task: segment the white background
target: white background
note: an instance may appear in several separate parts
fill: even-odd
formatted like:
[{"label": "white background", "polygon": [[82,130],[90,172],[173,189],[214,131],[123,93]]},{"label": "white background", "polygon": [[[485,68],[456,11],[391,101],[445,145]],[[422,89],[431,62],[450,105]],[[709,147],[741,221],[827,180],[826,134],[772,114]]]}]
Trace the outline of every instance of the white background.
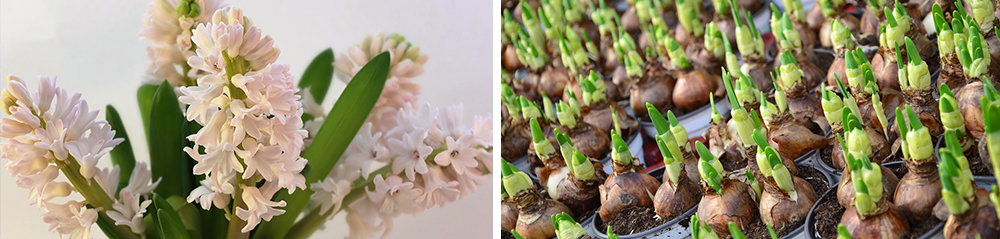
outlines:
[{"label": "white background", "polygon": [[[471,125],[474,114],[484,116],[492,111],[492,33],[492,1],[452,0],[423,1],[399,0],[363,1],[357,0],[335,1],[229,1],[231,5],[238,6],[266,33],[273,37],[282,53],[277,62],[290,64],[293,74],[300,74],[315,54],[331,46],[338,57],[349,46],[380,30],[400,33],[431,56],[424,73],[414,81],[422,85],[421,101],[440,106],[463,103],[465,107],[465,122]],[[106,104],[113,104],[122,116],[138,160],[149,161],[136,101],[135,91],[147,66],[146,49],[148,42],[137,37],[149,1],[104,1],[0,0],[0,75],[15,74],[28,81],[30,89],[35,89],[38,75],[58,76],[58,85],[70,91],[80,92],[93,109],[103,109]],[[448,238],[486,238],[493,234],[492,219],[493,180],[486,182],[475,192],[443,208],[433,208],[415,216],[404,215],[397,218],[391,238],[425,237]],[[28,204],[27,190],[16,187],[9,173],[0,172],[0,238],[57,238],[41,220],[42,210]],[[349,229],[340,215],[327,223],[326,229],[314,234],[315,238],[339,238],[347,235]],[[328,110],[343,88],[343,83],[336,80],[325,105]],[[105,238],[95,224],[92,235],[98,238]],[[110,159],[104,159],[101,166],[110,165]]]}]

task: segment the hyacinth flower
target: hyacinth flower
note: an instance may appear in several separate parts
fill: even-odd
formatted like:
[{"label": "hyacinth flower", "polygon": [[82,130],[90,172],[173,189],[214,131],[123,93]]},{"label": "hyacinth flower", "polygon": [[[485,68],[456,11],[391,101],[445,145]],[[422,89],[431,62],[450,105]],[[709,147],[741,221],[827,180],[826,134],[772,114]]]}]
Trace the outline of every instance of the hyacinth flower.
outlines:
[{"label": "hyacinth flower", "polygon": [[220,9],[225,8],[228,4],[220,0],[202,0],[198,1],[152,1],[146,11],[143,21],[143,27],[138,34],[141,38],[149,40],[151,44],[147,48],[148,56],[150,63],[144,77],[144,84],[157,85],[165,79],[173,86],[191,86],[196,84],[197,79],[205,74],[204,72],[192,71],[192,66],[187,63],[188,57],[196,55],[191,38],[191,32],[197,25],[211,22],[213,13]]},{"label": "hyacinth flower", "polygon": [[707,219],[706,224],[721,237],[726,237],[728,233],[725,229],[728,220],[739,222],[740,226],[744,227],[748,226],[751,219],[757,216],[757,204],[750,194],[753,193],[747,184],[725,177],[725,172],[718,158],[711,154],[704,144],[698,141],[695,147],[700,157],[698,166],[703,190],[702,197],[698,207],[697,215]]},{"label": "hyacinth flower", "polygon": [[934,174],[935,170],[934,147],[928,129],[922,125],[911,107],[906,106],[906,116],[908,123],[903,121],[902,114],[903,110],[897,108],[897,117],[896,122],[902,136],[903,144],[901,148],[904,152],[904,159],[909,170],[906,176],[901,179],[895,193],[895,204],[899,211],[911,217],[916,221],[922,221],[932,216],[932,209],[940,198],[937,193],[941,184],[937,183],[938,178]]},{"label": "hyacinth flower", "polygon": [[[5,169],[15,177],[17,186],[30,190],[29,203],[45,211],[41,219],[49,224],[50,231],[67,235],[71,238],[90,238],[93,224],[97,223],[106,234],[126,238],[141,238],[146,229],[143,216],[147,210],[156,210],[165,202],[162,197],[150,194],[159,185],[161,178],[150,184],[151,174],[144,162],[136,163],[128,144],[121,144],[128,138],[113,107],[108,105],[108,121],[97,120],[98,110],[91,111],[86,101],[78,93],[72,94],[56,86],[55,78],[39,77],[38,91],[29,91],[24,80],[12,75],[6,78],[6,86],[0,99],[3,110],[9,117],[0,122],[0,135],[4,140],[0,145],[0,151],[8,161]],[[102,168],[97,166],[100,159],[107,154],[111,154],[114,167]],[[69,196],[82,197],[82,200],[64,200]],[[155,199],[157,205],[149,208]],[[61,176],[67,181],[56,180]],[[126,153],[122,148],[129,148]]]},{"label": "hyacinth flower", "polygon": [[708,225],[704,223],[699,219],[698,214],[696,214],[691,216],[690,228],[691,232],[691,238],[696,239],[718,239],[720,238]]},{"label": "hyacinth flower", "polygon": [[501,184],[505,191],[512,197],[514,204],[518,207],[519,213],[517,223],[514,229],[515,233],[525,236],[527,238],[554,238],[558,235],[552,220],[536,220],[540,218],[552,218],[557,215],[569,212],[568,207],[557,201],[543,197],[538,191],[528,175],[513,165],[504,161],[501,170]]},{"label": "hyacinth flower", "polygon": [[568,214],[564,212],[564,213],[557,214],[552,216],[551,219],[553,225],[556,233],[556,238],[561,239],[572,239],[589,238],[589,237],[583,227],[578,223]]}]

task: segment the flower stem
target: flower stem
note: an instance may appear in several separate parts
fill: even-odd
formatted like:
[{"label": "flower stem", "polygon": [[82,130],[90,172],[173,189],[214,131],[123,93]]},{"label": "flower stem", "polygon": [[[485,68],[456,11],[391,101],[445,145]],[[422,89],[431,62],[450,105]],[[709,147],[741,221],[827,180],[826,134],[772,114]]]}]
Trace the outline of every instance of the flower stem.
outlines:
[{"label": "flower stem", "polygon": [[[114,200],[102,190],[96,180],[88,180],[80,174],[80,166],[76,159],[70,156],[64,161],[56,160],[57,165],[59,165],[60,169],[69,181],[73,184],[77,191],[83,195],[89,205],[98,210],[100,220],[104,221],[108,225],[115,225],[113,220],[107,215],[106,210],[112,209],[112,205],[114,204]],[[131,232],[131,229],[123,225],[111,227],[116,235],[120,238],[137,239],[141,237]]]},{"label": "flower stem", "polygon": [[242,207],[246,207],[245,203],[242,198],[243,185],[243,181],[241,177],[235,177],[236,183],[234,184],[238,186],[236,186],[233,194],[235,200],[233,206],[232,213],[229,218],[229,224],[228,229],[227,238],[232,239],[244,239],[248,238],[249,234],[241,231],[246,224],[246,222],[235,215],[237,208]]}]

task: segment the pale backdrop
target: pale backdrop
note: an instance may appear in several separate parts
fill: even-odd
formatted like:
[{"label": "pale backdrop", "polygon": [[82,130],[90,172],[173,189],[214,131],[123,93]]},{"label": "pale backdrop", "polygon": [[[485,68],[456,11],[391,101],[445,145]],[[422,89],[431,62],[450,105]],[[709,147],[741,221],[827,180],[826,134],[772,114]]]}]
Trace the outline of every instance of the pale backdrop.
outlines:
[{"label": "pale backdrop", "polygon": [[[415,80],[423,86],[421,101],[437,106],[465,103],[465,123],[471,124],[473,115],[484,115],[492,112],[491,71],[492,73],[492,1],[448,0],[426,1],[398,0],[365,1],[355,0],[332,1],[228,1],[239,7],[266,33],[272,36],[282,52],[278,62],[291,64],[292,73],[299,75],[315,54],[331,46],[338,55],[349,46],[360,42],[365,36],[381,30],[401,33],[430,55],[424,74]],[[35,89],[38,75],[59,76],[58,84],[69,91],[81,92],[93,108],[103,108],[107,104],[114,104],[122,116],[139,160],[148,161],[148,154],[134,92],[148,63],[145,48],[149,43],[137,36],[148,1],[139,0],[117,1],[0,0],[0,75],[15,74],[27,80],[31,89]],[[398,218],[391,238],[485,238],[492,234],[492,181],[487,181],[478,191],[442,208],[435,208],[414,216],[405,215]],[[40,219],[43,211],[28,205],[27,190],[16,187],[10,175],[4,171],[0,173],[0,238],[57,238]],[[313,236],[317,238],[340,238],[347,235],[347,226],[341,216],[326,224],[327,228]],[[336,82],[325,105],[328,109],[344,87],[344,83]],[[92,229],[96,238],[105,238],[96,225]],[[104,159],[102,166],[110,165],[109,159]]]}]

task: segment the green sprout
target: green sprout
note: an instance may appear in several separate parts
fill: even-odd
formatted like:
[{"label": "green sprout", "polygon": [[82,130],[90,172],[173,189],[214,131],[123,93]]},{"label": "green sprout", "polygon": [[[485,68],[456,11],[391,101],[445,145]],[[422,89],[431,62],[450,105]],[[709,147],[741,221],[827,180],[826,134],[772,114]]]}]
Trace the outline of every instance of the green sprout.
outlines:
[{"label": "green sprout", "polygon": [[839,52],[843,50],[851,49],[855,47],[855,40],[851,34],[851,30],[843,23],[838,18],[832,21],[830,33],[830,37],[833,48]]},{"label": "green sprout", "polygon": [[919,90],[929,90],[931,82],[927,63],[921,60],[920,56],[913,42],[909,37],[905,37],[905,42],[907,50],[907,54],[909,57],[909,61],[907,67],[908,87]]},{"label": "green sprout", "polygon": [[944,15],[939,5],[935,3],[932,8],[932,15],[936,32],[939,51],[939,53],[942,57],[946,55],[950,55],[955,53],[954,33],[951,29],[948,22],[945,20]]},{"label": "green sprout", "polygon": [[970,0],[971,4],[972,16],[975,21],[978,25],[980,29],[987,29],[992,28],[996,17],[994,16],[995,9],[992,1],[986,0]]},{"label": "green sprout", "polygon": [[843,83],[838,76],[835,75],[835,77],[838,87],[843,95],[843,102],[846,107],[846,109],[849,109],[854,112],[861,112],[857,104],[856,100],[847,90]]},{"label": "green sprout", "polygon": [[737,97],[734,92],[730,77],[727,72],[723,72],[723,80],[731,102],[733,102],[731,111],[732,119],[736,124],[737,132],[740,137],[742,143],[745,147],[749,147],[752,143],[751,135],[754,128],[752,121],[747,111],[741,106],[740,101],[736,101]]},{"label": "green sprout", "polygon": [[759,180],[758,180],[754,177],[752,172],[748,169],[749,170],[745,170],[745,174],[747,177],[747,183],[751,189],[755,194],[756,197],[753,198],[760,198],[762,193],[762,191]]},{"label": "green sprout", "polygon": [[722,41],[725,51],[725,62],[726,64],[722,71],[727,71],[727,67],[729,75],[738,75],[738,72],[740,72],[740,66],[737,59],[736,55],[732,52],[732,47],[726,34],[722,34],[723,41]]},{"label": "green sprout", "polygon": [[526,119],[532,119],[542,117],[541,109],[532,101],[523,96],[519,97],[521,112],[522,110],[522,117]]},{"label": "green sprout", "polygon": [[849,231],[847,229],[843,224],[838,224],[837,229],[837,239],[852,239],[852,238]]},{"label": "green sprout", "polygon": [[614,9],[608,8],[603,0],[599,0],[599,7],[592,10],[591,14],[591,18],[598,27],[599,32],[601,36],[607,36],[612,33],[617,32],[617,24],[615,24],[615,18],[617,17],[617,13]]},{"label": "green sprout", "polygon": [[[738,49],[744,57],[757,58],[762,58],[764,53],[764,47],[762,38],[759,32],[756,28],[752,18],[749,13],[747,13],[737,4],[735,0],[730,1],[732,15],[737,25],[735,32]],[[742,12],[745,18],[740,17]]]},{"label": "green sprout", "polygon": [[595,57],[600,55],[599,49],[595,43],[591,40],[586,30],[581,28],[580,31],[580,35],[582,36],[585,43],[585,46],[588,54]]},{"label": "green sprout", "polygon": [[574,152],[578,151],[573,144],[568,136],[556,127],[553,131],[558,143],[560,147],[560,151],[564,160],[567,161],[567,165],[571,165],[568,159],[573,159]]},{"label": "green sprout", "polygon": [[607,234],[606,234],[608,239],[619,239],[618,235],[613,232],[612,227],[607,227]]},{"label": "green sprout", "polygon": [[556,114],[560,124],[567,127],[571,129],[577,125],[577,117],[574,113],[574,111],[570,105],[565,102],[560,102],[556,104]]},{"label": "green sprout", "polygon": [[501,99],[503,103],[506,107],[511,118],[513,123],[521,122],[521,115],[520,102],[514,92],[513,89],[506,84],[501,84]]},{"label": "green sprout", "polygon": [[723,181],[722,173],[725,172],[720,162],[707,148],[701,141],[696,141],[696,149],[700,157],[699,162],[699,173],[703,181],[713,189],[717,194],[722,195],[722,179]]},{"label": "green sprout", "polygon": [[909,158],[915,161],[921,161],[930,159],[934,152],[934,146],[928,129],[922,125],[920,119],[909,105],[906,105],[905,108],[907,120],[909,123],[906,130],[905,139],[907,146],[904,150],[908,151]]},{"label": "green sprout", "polygon": [[764,133],[759,129],[754,131],[754,139],[758,147],[757,159],[757,163],[763,176],[772,178],[780,189],[788,194],[793,201],[797,201],[797,195],[791,173],[782,163],[782,161],[777,151],[770,147],[763,135]]},{"label": "green sprout", "polygon": [[[939,175],[941,180],[942,188],[942,198],[951,213],[957,215],[965,213],[970,207],[970,199],[974,198],[974,194],[975,186],[972,185],[972,180],[967,174],[963,173],[959,161],[968,161],[963,157],[957,158],[953,150],[958,150],[958,155],[961,155],[961,148],[957,145],[953,145],[953,147],[949,147],[948,151],[953,151],[946,153],[940,153],[941,160],[938,166]],[[957,142],[957,138],[954,133],[950,132],[946,135],[951,135]]]},{"label": "green sprout", "polygon": [[771,103],[766,100],[762,94],[760,101],[760,114],[765,124],[766,125],[770,126],[774,118],[774,115],[778,114],[778,107]]},{"label": "green sprout", "polygon": [[668,110],[667,113],[667,117],[670,122],[670,130],[678,141],[678,146],[687,150],[690,151],[690,146],[687,142],[689,138],[686,128],[682,125],[672,111]]},{"label": "green sprout", "polygon": [[982,113],[987,143],[987,147],[995,177],[1000,177],[1000,94],[992,83],[993,82],[986,80],[988,81],[983,81],[984,85],[984,93],[981,99],[981,111]]},{"label": "green sprout", "polygon": [[589,159],[581,153],[577,151],[574,154],[573,160],[570,161],[573,163],[567,166],[570,166],[570,170],[576,178],[583,180],[589,180],[593,178],[595,174],[595,170],[593,164],[591,164]]},{"label": "green sprout", "polygon": [[950,88],[945,84],[939,84],[940,99],[938,101],[941,119],[943,126],[946,131],[955,131],[961,134],[967,133],[966,130],[964,118],[958,106],[957,101]]},{"label": "green sprout", "polygon": [[701,37],[704,33],[704,28],[700,18],[701,1],[689,0],[677,0],[677,17],[681,24],[683,30],[696,37]]},{"label": "green sprout", "polygon": [[778,237],[774,229],[771,224],[769,224],[765,223],[766,228],[767,227],[769,234],[771,237],[771,239],[778,239]]},{"label": "green sprout", "polygon": [[518,40],[514,42],[516,53],[519,60],[531,69],[536,71],[542,68],[547,63],[547,55],[545,52],[545,46],[544,41],[540,46],[532,41],[527,41],[530,39],[527,32],[522,28],[518,28]]},{"label": "green sprout", "polygon": [[820,87],[821,95],[821,102],[822,108],[824,112],[824,116],[831,125],[840,123],[842,119],[842,112],[844,109],[844,105],[843,101],[840,96],[833,92],[829,90],[825,89],[825,87]]},{"label": "green sprout", "polygon": [[684,50],[674,38],[666,36],[663,41],[664,46],[666,47],[667,53],[670,58],[672,64],[675,68],[680,69],[686,69],[691,66],[685,54],[686,54]]},{"label": "green sprout", "polygon": [[560,213],[552,216],[551,219],[558,239],[577,239],[587,234],[583,227],[578,223],[574,220],[572,216],[565,212]]},{"label": "green sprout", "polygon": [[590,60],[585,49],[581,42],[580,38],[573,29],[568,29],[565,34],[565,37],[561,36],[558,37],[559,41],[559,46],[563,63],[573,74],[579,74],[580,70],[586,67],[590,64]]},{"label": "green sprout", "polygon": [[736,94],[736,96],[740,103],[752,104],[755,103],[761,94],[759,89],[755,82],[750,77],[746,75],[739,71],[740,77],[734,80],[734,91]]},{"label": "green sprout", "polygon": [[[543,14],[543,10],[540,9],[537,11],[531,7],[531,5],[524,1],[520,4],[522,8],[522,21],[524,25],[527,29],[528,36],[530,40],[532,45],[536,48],[546,46],[546,41],[544,33],[541,26],[540,20],[538,15]],[[543,47],[541,50],[541,55],[545,55],[545,50]],[[521,38],[525,38],[522,35]]]},{"label": "green sprout", "polygon": [[581,92],[583,96],[583,105],[591,105],[602,102],[606,100],[606,91],[607,91],[605,83],[598,76],[595,71],[591,70],[589,75],[581,75],[579,79],[579,83],[581,87]]},{"label": "green sprout", "polygon": [[574,91],[573,91],[567,86],[564,90],[564,95],[568,95],[568,100],[567,98],[566,102],[572,109],[572,113],[577,116],[582,116],[581,108],[582,108]]},{"label": "green sprout", "polygon": [[854,204],[857,210],[860,215],[867,215],[875,211],[877,202],[881,200],[883,188],[881,171],[879,165],[870,161],[866,155],[856,159],[852,154],[847,154],[848,162],[851,169],[851,175],[855,188],[855,197]]},{"label": "green sprout", "polygon": [[691,216],[691,221],[690,225],[691,231],[691,235],[692,239],[719,239],[719,236],[705,223],[701,222],[697,214]]},{"label": "green sprout", "polygon": [[[888,120],[884,112],[885,112],[881,97],[878,91],[878,86],[873,82],[867,85],[871,92],[871,102],[877,118],[882,128],[882,132],[887,132],[888,124]],[[866,73],[866,77],[874,78],[873,73],[869,70],[867,75]]]},{"label": "green sprout", "polygon": [[855,157],[868,156],[872,155],[871,141],[868,135],[865,131],[861,120],[851,111],[844,111],[842,118],[844,137],[846,144],[842,145],[847,148],[844,152],[848,154],[853,154]]},{"label": "green sprout", "polygon": [[616,163],[624,165],[632,165],[633,158],[630,152],[626,143],[616,131],[612,131],[611,135],[612,139],[612,158]]},{"label": "green sprout", "polygon": [[540,92],[541,94],[542,99],[543,103],[543,111],[544,118],[548,120],[553,122],[557,121],[555,109],[555,106],[551,100],[544,92]]},{"label": "green sprout", "polygon": [[534,149],[539,158],[545,161],[549,160],[551,155],[555,154],[555,150],[552,144],[547,139],[542,132],[537,119],[532,118],[530,121],[530,125],[532,136],[532,142],[534,145]]},{"label": "green sprout", "polygon": [[513,229],[510,231],[515,239],[525,239],[522,236]]},{"label": "green sprout", "polygon": [[806,13],[803,6],[802,2],[799,0],[782,0],[783,4],[788,12],[790,12],[789,15],[795,16],[795,20],[801,23],[804,23],[806,19],[805,16]]},{"label": "green sprout", "polygon": [[735,239],[745,239],[747,238],[740,229],[738,225],[737,225],[731,221],[726,223],[728,224],[727,225],[732,238]]},{"label": "green sprout", "polygon": [[[788,15],[786,14],[779,20],[780,22],[779,28],[775,28],[781,32],[777,37],[779,45],[782,49],[800,49],[802,46],[802,42],[797,29],[793,24]],[[788,1],[798,1],[796,0],[785,0]]]},{"label": "green sprout", "polygon": [[800,69],[798,64],[795,58],[792,54],[790,50],[786,50],[781,54],[780,58],[781,64],[778,70],[779,75],[778,77],[785,88],[786,89],[792,88],[796,84],[800,83],[804,75],[803,71]]},{"label": "green sprout", "polygon": [[503,161],[502,166],[501,174],[502,176],[501,181],[506,192],[511,195],[516,195],[525,190],[531,190],[535,187],[529,176],[525,173],[520,171],[517,167],[510,163]]},{"label": "green sprout", "polygon": [[775,91],[773,95],[775,102],[779,110],[778,112],[786,112],[788,108],[787,96],[784,89],[778,85],[778,81],[775,78],[774,74],[771,74],[771,79],[774,86]]},{"label": "green sprout", "polygon": [[[720,31],[714,22],[709,22],[706,28],[706,33],[704,39],[704,45],[705,49],[709,51],[717,59],[721,59],[725,56],[726,50],[724,46],[724,41],[728,43],[724,36],[725,34]],[[716,1],[723,1],[721,0],[713,0]]]},{"label": "green sprout", "polygon": [[[671,142],[667,141],[673,140],[672,136],[655,136],[657,145],[662,155],[666,174],[667,174],[667,178],[672,185],[676,186],[678,183],[681,176],[681,171],[683,168],[683,159],[681,154],[679,154],[679,150],[675,145],[671,148]],[[676,151],[673,153],[670,151]]]},{"label": "green sprout", "polygon": [[839,13],[837,12],[842,9],[844,5],[844,0],[819,0],[819,5],[824,16],[825,17],[830,18],[835,16]]}]

